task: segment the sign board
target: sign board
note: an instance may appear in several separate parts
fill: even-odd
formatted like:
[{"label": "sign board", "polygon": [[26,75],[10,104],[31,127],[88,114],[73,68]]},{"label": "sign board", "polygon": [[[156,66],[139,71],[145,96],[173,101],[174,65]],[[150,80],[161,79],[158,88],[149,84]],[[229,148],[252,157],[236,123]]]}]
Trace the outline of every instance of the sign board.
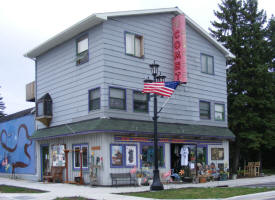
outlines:
[{"label": "sign board", "polygon": [[183,14],[177,16],[172,19],[173,42],[173,46],[174,64],[174,81],[179,81],[182,83],[187,83],[187,72],[186,53],[186,32],[185,17]]},{"label": "sign board", "polygon": [[100,150],[100,146],[99,146],[90,147],[92,148],[90,149],[94,151],[95,150]]}]

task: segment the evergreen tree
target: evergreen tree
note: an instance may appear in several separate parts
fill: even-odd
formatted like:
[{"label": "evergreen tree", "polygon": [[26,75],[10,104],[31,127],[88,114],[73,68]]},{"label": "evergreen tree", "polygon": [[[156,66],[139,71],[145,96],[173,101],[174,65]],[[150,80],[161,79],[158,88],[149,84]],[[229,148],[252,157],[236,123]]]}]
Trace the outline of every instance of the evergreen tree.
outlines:
[{"label": "evergreen tree", "polygon": [[3,97],[0,96],[0,118],[5,115],[3,111],[4,111],[5,107],[3,100],[2,102],[3,98]]},{"label": "evergreen tree", "polygon": [[269,63],[270,70],[271,72],[275,72],[275,17],[273,16],[272,16],[268,23],[267,29],[266,33],[267,31],[267,39],[269,48],[270,64]]},{"label": "evergreen tree", "polygon": [[223,0],[219,7],[220,11],[213,12],[219,21],[210,22],[215,29],[210,29],[213,36],[234,54],[237,57],[228,61],[227,79],[228,97],[228,116],[229,128],[236,134],[236,139],[234,143],[233,169],[236,173],[239,163],[240,155],[247,151],[253,150],[257,152],[260,160],[261,158],[261,149],[275,144],[272,120],[274,120],[273,109],[274,111],[274,96],[272,95],[273,87],[272,83],[273,77],[268,71],[270,58],[267,53],[268,43],[265,37],[266,32],[264,26],[266,22],[266,13],[262,10],[258,12],[258,2],[255,0]]}]

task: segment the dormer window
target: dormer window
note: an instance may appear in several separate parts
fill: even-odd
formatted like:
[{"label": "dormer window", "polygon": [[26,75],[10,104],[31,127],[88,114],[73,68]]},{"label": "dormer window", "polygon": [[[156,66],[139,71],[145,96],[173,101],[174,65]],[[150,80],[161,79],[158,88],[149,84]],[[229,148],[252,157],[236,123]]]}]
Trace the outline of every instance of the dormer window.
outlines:
[{"label": "dormer window", "polygon": [[52,118],[52,100],[49,94],[47,93],[39,99],[38,100],[36,106],[36,120],[37,120],[43,123],[44,125],[49,126],[50,123]]},{"label": "dormer window", "polygon": [[39,102],[38,104],[37,102],[37,116],[43,116],[43,112],[44,114],[43,109],[44,109],[43,102]]},{"label": "dormer window", "polygon": [[88,49],[88,35],[84,35],[86,36],[83,36],[76,40],[78,41],[76,43],[77,47],[76,45],[77,53],[77,57],[76,64],[78,65],[82,64],[86,62],[88,62],[89,58]]}]

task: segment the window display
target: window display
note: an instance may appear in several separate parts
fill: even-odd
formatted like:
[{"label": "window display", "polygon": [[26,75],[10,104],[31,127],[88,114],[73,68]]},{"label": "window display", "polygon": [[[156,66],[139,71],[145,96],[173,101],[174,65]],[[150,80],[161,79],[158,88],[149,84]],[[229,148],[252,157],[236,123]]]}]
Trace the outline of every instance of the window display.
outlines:
[{"label": "window display", "polygon": [[65,155],[64,151],[65,149],[65,145],[61,145],[60,144],[56,145],[53,145],[52,148],[52,166],[65,166]]},{"label": "window display", "polygon": [[189,151],[187,147],[185,146],[184,145],[181,149],[180,153],[181,155],[181,166],[187,166],[188,164],[188,159]]},{"label": "window display", "polygon": [[205,166],[207,163],[207,147],[197,147],[197,163],[199,163],[203,166]]},{"label": "window display", "polygon": [[224,160],[224,148],[211,148],[211,160]]},{"label": "window display", "polygon": [[[154,149],[153,144],[144,144],[146,145],[142,145],[141,155],[142,167],[153,167],[154,159]],[[159,161],[159,165],[160,167],[164,167],[164,146],[159,146],[158,153]]]},{"label": "window display", "polygon": [[137,146],[135,145],[125,145],[125,152],[126,156],[125,154],[126,166],[128,167],[132,167],[137,165]]},{"label": "window display", "polygon": [[118,167],[122,167],[123,165],[123,145],[117,144],[119,145],[113,144],[111,146],[111,166]]}]

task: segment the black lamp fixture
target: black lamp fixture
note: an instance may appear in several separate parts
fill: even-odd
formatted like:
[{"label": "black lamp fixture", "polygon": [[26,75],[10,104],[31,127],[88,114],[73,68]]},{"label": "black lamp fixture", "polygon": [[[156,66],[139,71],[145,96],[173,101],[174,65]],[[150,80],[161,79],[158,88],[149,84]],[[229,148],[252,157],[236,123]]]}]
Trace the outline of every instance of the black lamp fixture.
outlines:
[{"label": "black lamp fixture", "polygon": [[[150,188],[150,190],[155,191],[164,189],[163,185],[160,180],[158,165],[158,141],[157,124],[157,120],[158,118],[157,113],[158,115],[157,106],[157,94],[154,93],[153,95],[154,99],[154,114],[153,118],[154,126],[154,163],[153,178],[153,182]],[[143,81],[146,83],[163,82],[164,82],[166,77],[160,74],[158,74],[158,71],[159,65],[155,63],[155,60],[154,63],[149,65],[150,66],[153,78],[153,80],[149,79],[149,77]]]},{"label": "black lamp fixture", "polygon": [[157,74],[158,76],[158,71],[159,65],[155,63],[155,60],[153,64],[150,64],[151,71],[154,78],[156,78]]},{"label": "black lamp fixture", "polygon": [[144,80],[144,83],[152,83],[154,81],[152,80],[148,77],[146,77],[148,78]]},{"label": "black lamp fixture", "polygon": [[161,76],[161,71],[159,76],[158,74],[157,78],[156,76],[157,82],[165,82],[166,76],[162,75]]}]

